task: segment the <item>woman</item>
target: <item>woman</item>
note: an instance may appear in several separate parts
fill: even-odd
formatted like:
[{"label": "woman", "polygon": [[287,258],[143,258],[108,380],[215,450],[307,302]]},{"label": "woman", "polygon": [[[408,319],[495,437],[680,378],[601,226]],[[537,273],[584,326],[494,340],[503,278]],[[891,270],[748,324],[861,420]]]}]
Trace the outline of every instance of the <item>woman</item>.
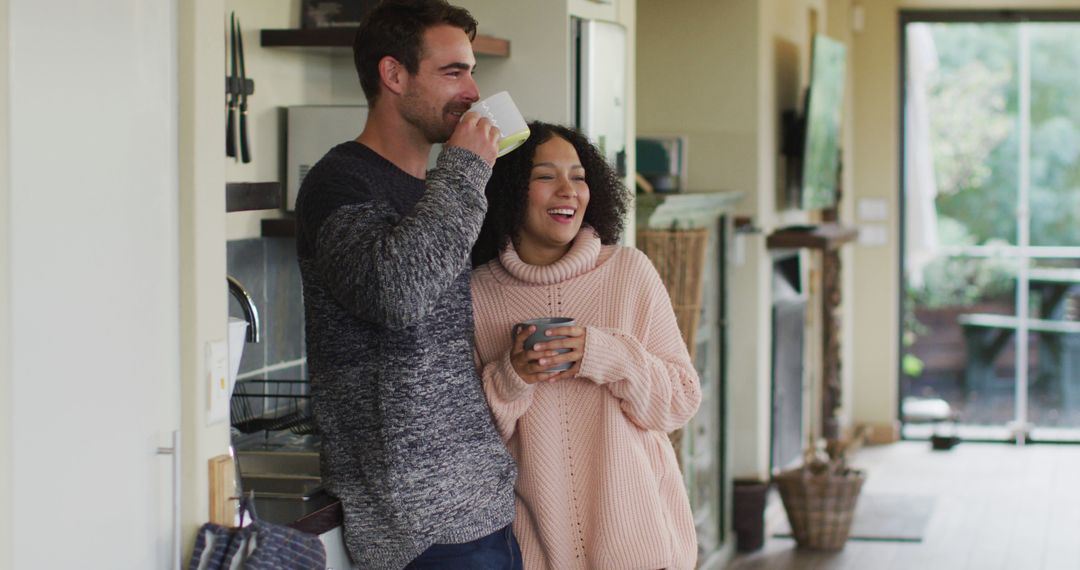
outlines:
[{"label": "woman", "polygon": [[[678,329],[667,292],[649,260],[636,249],[617,246],[630,196],[595,147],[577,131],[542,123],[532,123],[530,139],[520,148],[498,160],[486,190],[490,206],[473,257],[475,268],[472,278],[477,351],[486,395],[498,428],[519,464],[515,528],[527,569],[624,569],[693,568],[696,560],[696,535],[688,500],[667,433],[683,426],[696,411],[701,397],[699,382]],[[528,327],[511,337],[513,324],[535,317],[574,317],[577,326],[553,328],[548,334],[568,337],[539,343],[527,352],[523,343],[536,327]],[[567,371],[544,371],[566,361],[573,364]]]}]

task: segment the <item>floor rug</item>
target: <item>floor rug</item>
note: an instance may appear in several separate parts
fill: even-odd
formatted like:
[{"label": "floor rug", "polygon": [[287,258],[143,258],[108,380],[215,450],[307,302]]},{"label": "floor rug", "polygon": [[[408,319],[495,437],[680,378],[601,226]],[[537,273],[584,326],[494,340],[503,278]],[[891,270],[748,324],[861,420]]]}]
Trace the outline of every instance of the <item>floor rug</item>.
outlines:
[{"label": "floor rug", "polygon": [[[921,542],[934,508],[935,497],[931,495],[893,494],[880,494],[862,493],[858,500],[848,540],[907,542]],[[786,515],[773,536],[791,538],[791,530]]]}]

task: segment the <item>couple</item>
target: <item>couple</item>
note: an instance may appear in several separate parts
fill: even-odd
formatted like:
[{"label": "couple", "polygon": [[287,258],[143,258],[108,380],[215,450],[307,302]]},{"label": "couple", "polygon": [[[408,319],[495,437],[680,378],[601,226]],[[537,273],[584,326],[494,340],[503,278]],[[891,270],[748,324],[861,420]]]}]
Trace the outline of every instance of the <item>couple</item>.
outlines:
[{"label": "couple", "polygon": [[[498,132],[487,120],[467,111],[480,95],[473,79],[475,20],[464,10],[437,0],[386,0],[372,11],[358,32],[353,54],[370,115],[358,139],[334,147],[307,175],[297,201],[297,246],[304,288],[308,355],[315,416],[322,435],[322,475],[328,490],[343,502],[345,543],[360,568],[548,568],[555,569],[692,568],[697,544],[690,509],[666,432],[682,427],[699,406],[700,389],[664,288],[648,260],[636,250],[616,246],[628,205],[629,195],[595,148],[577,131],[535,122],[526,144],[496,161]],[[578,325],[551,331],[568,337],[524,349],[528,328],[511,337],[514,323],[543,316],[570,316]],[[445,144],[434,169],[425,171],[432,143]],[[573,367],[557,374],[543,370],[568,361]]]}]

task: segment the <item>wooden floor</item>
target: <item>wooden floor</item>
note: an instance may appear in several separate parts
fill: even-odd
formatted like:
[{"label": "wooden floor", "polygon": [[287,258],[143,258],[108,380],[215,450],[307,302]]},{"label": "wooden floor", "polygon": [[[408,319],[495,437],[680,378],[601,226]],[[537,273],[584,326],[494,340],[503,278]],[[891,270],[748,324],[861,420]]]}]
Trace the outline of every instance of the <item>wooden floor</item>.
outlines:
[{"label": "wooden floor", "polygon": [[937,500],[922,543],[849,541],[844,549],[836,554],[797,550],[793,540],[769,537],[762,551],[738,556],[726,567],[730,570],[770,569],[827,570],[939,570],[1080,570],[1080,446],[1043,444],[1020,447],[1005,444],[963,443],[949,451],[932,451],[928,442],[903,442],[891,445],[862,449],[854,462],[869,472],[863,492],[934,494]]}]

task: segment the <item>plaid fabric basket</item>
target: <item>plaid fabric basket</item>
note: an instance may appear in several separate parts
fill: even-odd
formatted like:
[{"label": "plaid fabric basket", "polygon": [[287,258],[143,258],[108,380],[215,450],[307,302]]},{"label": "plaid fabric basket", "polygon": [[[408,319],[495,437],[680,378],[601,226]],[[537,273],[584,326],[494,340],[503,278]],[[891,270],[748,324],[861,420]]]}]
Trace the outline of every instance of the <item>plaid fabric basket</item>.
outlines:
[{"label": "plaid fabric basket", "polygon": [[188,570],[228,570],[242,568],[246,570],[324,570],[326,566],[326,553],[319,537],[289,527],[260,521],[254,511],[251,499],[245,496],[240,499],[241,521],[246,510],[253,520],[248,526],[230,528],[212,523],[205,523],[199,530]]},{"label": "plaid fabric basket", "polygon": [[848,538],[858,497],[865,479],[865,472],[856,469],[828,470],[818,473],[802,467],[782,472],[774,477],[795,539],[799,547],[818,550],[839,550],[843,548]]}]

